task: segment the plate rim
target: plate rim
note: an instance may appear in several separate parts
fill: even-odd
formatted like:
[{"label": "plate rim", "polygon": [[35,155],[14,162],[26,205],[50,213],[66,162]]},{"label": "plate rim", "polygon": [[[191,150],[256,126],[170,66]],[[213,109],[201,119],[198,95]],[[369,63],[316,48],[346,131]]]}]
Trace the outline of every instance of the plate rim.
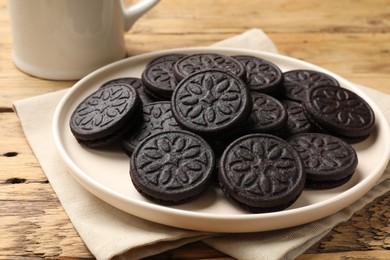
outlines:
[{"label": "plate rim", "polygon": [[[250,49],[221,47],[192,47],[188,48],[177,48],[151,52],[130,57],[107,65],[92,72],[74,84],[64,95],[56,107],[52,121],[52,133],[55,145],[70,174],[80,184],[91,193],[115,207],[142,218],[144,217],[129,212],[120,206],[124,203],[129,203],[144,208],[149,211],[157,211],[161,213],[197,220],[205,220],[238,222],[248,220],[268,220],[272,218],[279,217],[294,216],[302,214],[309,214],[315,212],[315,210],[339,201],[345,199],[343,206],[332,206],[328,215],[320,214],[311,220],[311,222],[330,215],[346,207],[356,201],[372,188],[382,175],[389,160],[390,156],[390,146],[386,146],[384,156],[377,165],[375,170],[376,174],[371,174],[366,177],[350,188],[331,198],[312,204],[301,207],[268,213],[254,214],[230,214],[220,215],[204,212],[197,212],[163,206],[139,200],[126,196],[107,187],[82,171],[71,159],[68,155],[61,140],[59,127],[61,114],[65,112],[61,109],[66,103],[75,91],[87,81],[101,74],[126,64],[139,60],[146,59],[165,54],[183,52],[237,52],[268,57],[285,60],[305,66],[309,66],[317,70],[327,73],[332,76],[347,83],[348,87],[352,87],[355,92],[364,98],[370,105],[373,109],[376,117],[376,128],[381,131],[385,131],[390,132],[390,128],[385,117],[382,112],[377,106],[364,92],[342,77],[328,70],[314,64],[291,57],[279,54]],[[308,223],[303,217],[301,221],[296,221],[291,225],[282,225],[278,228],[261,228],[254,229],[230,227],[230,229],[222,230],[216,226],[213,231],[212,228],[203,228],[198,224],[188,227],[180,222],[176,223],[165,223],[147,218],[148,220],[171,226],[202,231],[221,232],[254,232],[272,230],[295,226],[302,224]],[[363,193],[363,195],[356,197],[352,196],[358,192]],[[109,195],[109,198],[103,197],[99,192]],[[388,144],[390,143],[389,135],[385,135]]]}]

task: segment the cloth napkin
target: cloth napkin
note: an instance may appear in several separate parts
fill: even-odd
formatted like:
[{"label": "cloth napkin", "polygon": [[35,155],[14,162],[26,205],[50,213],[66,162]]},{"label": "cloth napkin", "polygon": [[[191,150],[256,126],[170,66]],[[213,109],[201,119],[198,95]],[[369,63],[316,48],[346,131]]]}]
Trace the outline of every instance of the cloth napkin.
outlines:
[{"label": "cloth napkin", "polygon": [[[388,167],[377,185],[372,188],[366,195],[348,207],[332,215],[308,224],[286,229],[266,232],[234,234],[222,234],[191,231],[167,226],[150,222],[123,212],[109,205],[92,195],[82,187],[68,174],[62,161],[56,151],[51,136],[51,123],[54,109],[66,90],[54,92],[14,102],[14,106],[28,141],[49,181],[73,224],[88,248],[97,259],[137,259],[159,253],[195,241],[201,240],[220,251],[238,259],[292,259],[301,254],[330,231],[336,225],[349,219],[354,213],[376,198],[390,191],[390,172]],[[260,29],[252,29],[244,33],[217,43],[213,46],[246,48],[271,52],[278,52],[272,41]],[[390,96],[365,87],[360,86],[377,104],[386,114],[387,119],[390,120]]]}]

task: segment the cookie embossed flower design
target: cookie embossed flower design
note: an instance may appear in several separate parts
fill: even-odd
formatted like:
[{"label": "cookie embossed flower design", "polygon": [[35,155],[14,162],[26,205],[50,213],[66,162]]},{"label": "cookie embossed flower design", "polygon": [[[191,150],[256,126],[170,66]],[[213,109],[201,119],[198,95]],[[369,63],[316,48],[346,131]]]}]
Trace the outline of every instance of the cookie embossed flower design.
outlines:
[{"label": "cookie embossed flower design", "polygon": [[188,185],[191,185],[201,181],[204,174],[210,166],[210,156],[202,149],[202,145],[195,140],[186,138],[186,137],[179,134],[163,136],[159,138],[155,138],[144,144],[142,148],[143,152],[139,163],[137,163],[138,170],[142,172],[144,178],[146,178],[148,182],[156,186],[162,187],[167,190],[179,190]]},{"label": "cookie embossed flower design", "polygon": [[253,62],[247,62],[249,63],[245,66],[252,71],[249,74],[248,72],[247,77],[251,80],[247,83],[252,84],[256,84],[254,83],[262,84],[262,85],[271,83],[275,81],[277,76],[275,71],[272,71],[270,66],[265,64],[260,64],[262,65],[257,66],[257,64]]},{"label": "cookie embossed flower design", "polygon": [[160,89],[161,88],[165,89],[172,90],[176,87],[177,84],[175,79],[173,75],[172,74],[172,68],[175,61],[164,61],[166,62],[162,62],[149,65],[151,66],[146,70],[145,69],[144,73],[143,77],[148,78],[146,79],[152,83],[149,84],[158,85]]},{"label": "cookie embossed flower design", "polygon": [[277,142],[265,142],[261,140],[248,140],[243,142],[228,154],[228,169],[227,176],[235,187],[241,187],[248,193],[255,196],[270,196],[276,194],[285,192],[290,187],[292,187],[298,176],[298,170],[293,158],[288,151]]},{"label": "cookie embossed flower design", "polygon": [[282,72],[279,67],[271,62],[257,57],[251,56],[240,55],[238,56],[232,56],[244,65],[246,75],[245,79],[247,86],[251,91],[263,93],[272,93],[276,91],[283,82],[283,77]]},{"label": "cookie embossed flower design", "polygon": [[301,193],[304,187],[306,176],[302,162],[298,154],[289,143],[284,140],[273,135],[265,134],[249,134],[236,140],[226,148],[220,160],[218,176],[219,182],[223,192],[231,202],[248,211],[258,213],[275,211],[287,208],[295,202]]},{"label": "cookie embossed flower design", "polygon": [[350,143],[355,143],[367,139],[375,128],[375,114],[371,107],[365,100],[355,93],[345,88],[332,86],[316,86],[307,91],[302,104],[305,112],[305,113],[311,121],[316,122],[316,126],[323,132],[332,134]]},{"label": "cookie embossed flower design", "polygon": [[172,98],[173,106],[173,113],[177,121],[186,128],[198,132],[216,133],[228,128],[233,128],[245,118],[249,115],[252,104],[249,93],[242,81],[233,75],[222,71],[214,70],[210,70],[193,74],[181,82],[175,91]]},{"label": "cookie embossed flower design", "polygon": [[349,181],[354,173],[358,163],[358,158],[356,153],[352,146],[339,138],[330,135],[318,133],[304,133],[295,135],[288,139],[288,141],[300,155],[304,164],[307,177],[305,187],[310,188],[317,189],[332,188],[340,186]]},{"label": "cookie embossed flower design", "polygon": [[322,112],[324,116],[328,117],[332,117],[336,122],[349,127],[354,127],[358,128],[367,124],[370,123],[371,117],[367,117],[371,112],[368,108],[365,102],[359,98],[358,99],[354,93],[345,90],[341,88],[337,89],[331,89],[326,88],[322,89],[318,89],[312,93],[313,103],[316,109]]},{"label": "cookie embossed flower design", "polygon": [[130,166],[130,175],[135,188],[145,197],[160,204],[171,205],[184,203],[193,200],[201,195],[211,184],[215,162],[214,154],[207,142],[197,135],[190,132],[179,130],[174,131],[172,130],[158,133],[148,137],[139,144],[132,155]]},{"label": "cookie embossed flower design", "polygon": [[91,138],[89,137],[93,132],[96,136],[96,138],[105,136],[109,133],[111,133],[113,129],[124,125],[129,117],[138,106],[139,98],[135,89],[124,84],[112,84],[111,86],[102,88],[99,89],[86,98],[74,111],[70,121],[70,125],[72,132],[77,133],[78,138]]},{"label": "cookie embossed flower design", "polygon": [[353,155],[348,148],[341,142],[343,141],[337,139],[319,135],[317,136],[306,135],[302,135],[302,137],[293,139],[294,141],[292,144],[294,148],[298,151],[304,163],[306,168],[315,169],[319,171],[334,171],[334,168],[339,167],[344,167],[349,164]]},{"label": "cookie embossed flower design", "polygon": [[236,93],[238,92],[234,83],[226,78],[217,83],[217,79],[211,75],[206,74],[201,80],[201,82],[192,82],[194,83],[191,87],[187,87],[185,91],[182,95],[182,104],[184,116],[188,118],[196,124],[205,125],[219,125],[229,120],[233,114],[239,110],[241,102],[241,97]]},{"label": "cookie embossed flower design", "polygon": [[292,71],[288,71],[284,73],[284,81],[283,86],[285,93],[286,97],[292,100],[298,101],[302,101],[306,91],[311,88],[317,86],[340,86],[336,79],[326,74],[317,71],[305,70],[294,70]]},{"label": "cookie embossed flower design", "polygon": [[92,129],[97,126],[103,127],[113,122],[118,114],[122,114],[126,109],[128,105],[127,101],[131,94],[129,90],[121,88],[119,85],[117,88],[103,89],[99,91],[94,95],[89,98],[85,105],[80,107],[76,112],[80,115],[75,122],[75,123],[83,128],[83,129],[88,130]]}]

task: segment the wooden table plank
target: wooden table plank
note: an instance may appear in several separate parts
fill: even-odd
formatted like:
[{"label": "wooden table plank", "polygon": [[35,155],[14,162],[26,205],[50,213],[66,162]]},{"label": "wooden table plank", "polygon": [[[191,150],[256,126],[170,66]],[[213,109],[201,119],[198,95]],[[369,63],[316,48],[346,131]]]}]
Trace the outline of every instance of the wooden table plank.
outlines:
[{"label": "wooden table plank", "polygon": [[275,32],[286,33],[291,32],[295,33],[306,32],[320,33],[327,32],[335,33],[352,32],[361,32],[374,33],[389,32],[389,0],[334,1],[308,0],[300,1],[278,0],[263,0],[235,1],[223,0],[215,1],[203,0],[191,1],[169,0],[162,2],[140,22],[135,24],[132,31],[154,34],[204,34],[239,33],[244,29],[256,27],[261,28],[270,34]]},{"label": "wooden table plank", "polygon": [[[291,1],[285,0],[242,1],[236,0],[204,0],[192,1],[164,0],[150,12],[139,20],[125,38],[129,56],[161,49],[195,46],[205,46],[255,27],[262,28],[275,43],[281,53],[319,65],[336,73],[353,82],[359,83],[390,94],[390,0],[355,0],[336,1],[304,0]],[[76,259],[94,259],[73,227],[40,167],[25,138],[18,119],[12,108],[12,102],[20,99],[66,88],[72,86],[76,81],[50,81],[31,77],[16,69],[12,61],[12,40],[6,0],[0,0],[0,209],[0,259],[38,259],[45,258]],[[390,259],[390,193],[387,193],[354,214],[351,219],[337,226],[326,236],[297,259],[373,259]],[[161,254],[152,259],[165,259],[169,258],[190,259],[204,258],[213,259],[231,259],[199,241]]]},{"label": "wooden table plank", "polygon": [[40,257],[44,258],[57,257],[74,257],[93,258],[74,228],[46,178],[25,138],[18,119],[15,113],[0,113],[0,121],[3,125],[0,129],[1,142],[0,151],[0,223],[0,259],[18,259],[22,257]]}]

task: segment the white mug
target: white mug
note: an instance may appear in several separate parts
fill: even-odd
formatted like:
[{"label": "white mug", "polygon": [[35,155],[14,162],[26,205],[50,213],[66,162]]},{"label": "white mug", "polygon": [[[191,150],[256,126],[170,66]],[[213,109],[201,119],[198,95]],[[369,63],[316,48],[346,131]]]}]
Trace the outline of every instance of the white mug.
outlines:
[{"label": "white mug", "polygon": [[160,1],[158,0],[141,0],[129,7],[125,7],[121,0],[8,0],[9,5],[13,42],[13,59],[15,64],[20,70],[37,77],[55,80],[70,80],[79,79],[100,67],[125,57],[126,53],[124,33],[130,29],[134,22]]}]

